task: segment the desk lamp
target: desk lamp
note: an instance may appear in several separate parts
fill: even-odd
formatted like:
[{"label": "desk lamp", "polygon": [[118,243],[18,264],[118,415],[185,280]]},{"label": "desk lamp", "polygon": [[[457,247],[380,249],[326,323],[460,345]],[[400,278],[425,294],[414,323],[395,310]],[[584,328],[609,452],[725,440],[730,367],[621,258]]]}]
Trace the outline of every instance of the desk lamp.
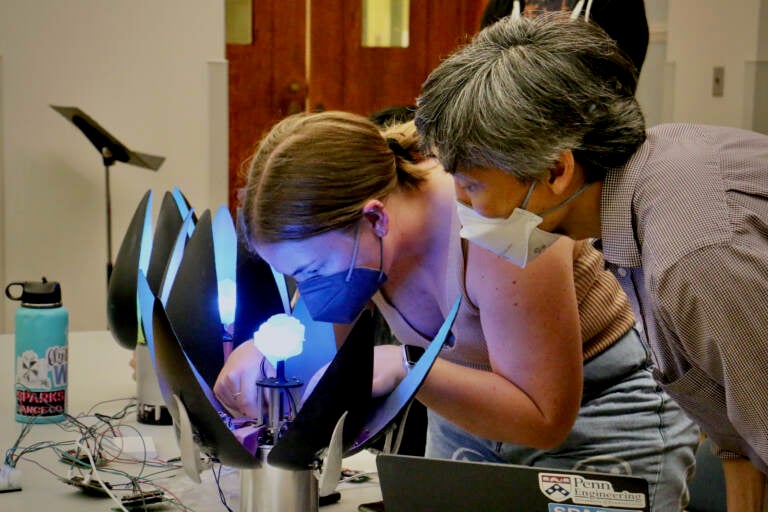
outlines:
[{"label": "desk lamp", "polygon": [[125,234],[112,271],[107,294],[107,313],[110,329],[116,341],[122,346],[136,352],[137,403],[138,401],[137,418],[139,422],[151,424],[170,424],[171,418],[159,392],[157,378],[150,360],[141,323],[137,300],[137,286],[139,273],[152,276],[153,290],[157,291],[170,255],[168,240],[174,241],[182,227],[185,215],[194,221],[194,216],[190,214],[189,204],[178,188],[164,194],[153,239],[152,220],[152,190],[147,190],[139,204]]},{"label": "desk lamp", "polygon": [[236,280],[237,236],[234,224],[230,213],[227,207],[222,205],[218,210],[213,220],[212,230],[213,236],[214,261],[216,274],[219,320],[222,327],[222,334],[223,356],[226,361],[233,348],[234,325],[237,300]]}]

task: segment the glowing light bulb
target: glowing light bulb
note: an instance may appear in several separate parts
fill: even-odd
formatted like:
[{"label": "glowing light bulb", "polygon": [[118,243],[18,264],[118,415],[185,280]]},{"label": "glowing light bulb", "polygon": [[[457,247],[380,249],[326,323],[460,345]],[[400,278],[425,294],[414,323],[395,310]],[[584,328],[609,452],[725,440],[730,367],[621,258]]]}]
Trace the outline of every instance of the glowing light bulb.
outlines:
[{"label": "glowing light bulb", "polygon": [[300,354],[303,349],[303,344],[305,337],[305,327],[298,319],[283,313],[272,315],[254,334],[253,339],[254,344],[274,367],[278,362]]},{"label": "glowing light bulb", "polygon": [[236,300],[236,288],[235,284],[236,274],[237,246],[237,236],[232,218],[227,207],[223,204],[218,210],[212,221],[212,228],[215,272],[218,284],[220,321],[225,327],[234,323]]},{"label": "glowing light bulb", "polygon": [[224,325],[228,325],[233,323],[235,319],[236,303],[237,303],[236,292],[236,285],[234,280],[227,278],[218,282],[218,304],[221,323]]}]

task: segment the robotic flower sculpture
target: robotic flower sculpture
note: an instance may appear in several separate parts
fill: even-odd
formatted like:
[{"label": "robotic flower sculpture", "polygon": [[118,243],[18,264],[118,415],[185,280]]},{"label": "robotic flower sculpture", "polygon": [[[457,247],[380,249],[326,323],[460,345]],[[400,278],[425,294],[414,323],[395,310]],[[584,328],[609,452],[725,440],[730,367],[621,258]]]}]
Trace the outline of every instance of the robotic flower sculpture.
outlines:
[{"label": "robotic flower sculpture", "polygon": [[[312,321],[300,299],[293,311],[288,311],[287,287],[265,262],[247,252],[232,223],[218,217],[230,214],[221,208],[213,221],[209,210],[202,213],[187,244],[175,243],[169,261],[179,261],[174,275],[170,264],[158,297],[146,279],[139,278],[140,315],[164,399],[177,427],[185,465],[191,478],[199,478],[199,451],[226,465],[247,469],[257,468],[254,480],[290,482],[294,490],[280,494],[302,496],[316,505],[317,482],[315,473],[321,466],[330,446],[336,446],[336,458],[358,452],[395,424],[414,396],[444,344],[458,309],[459,298],[429,348],[399,386],[389,396],[374,400],[371,396],[373,365],[372,315],[363,312],[344,344],[337,351],[331,325]],[[226,341],[235,346],[252,338],[278,373],[254,383],[268,399],[260,418],[235,418],[216,398],[211,389],[227,355]],[[299,409],[296,394],[315,372],[330,361],[325,372]],[[278,511],[306,507],[306,502],[269,506]],[[232,296],[232,285],[222,287],[221,282],[234,276],[234,301],[221,299],[225,292]],[[254,486],[249,493],[254,500],[257,494],[276,492],[268,486]],[[234,304],[234,326],[225,315],[221,304]],[[278,475],[267,477],[267,470]]]}]

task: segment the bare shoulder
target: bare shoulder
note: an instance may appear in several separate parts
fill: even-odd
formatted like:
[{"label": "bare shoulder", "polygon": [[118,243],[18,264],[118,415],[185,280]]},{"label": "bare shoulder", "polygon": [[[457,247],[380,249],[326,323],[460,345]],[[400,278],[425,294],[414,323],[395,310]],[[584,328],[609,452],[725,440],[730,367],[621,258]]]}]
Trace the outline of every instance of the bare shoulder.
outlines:
[{"label": "bare shoulder", "polygon": [[563,237],[524,268],[520,267],[489,251],[472,243],[468,243],[466,270],[466,285],[468,296],[473,303],[480,307],[512,301],[516,305],[531,302],[534,297],[554,298],[573,289],[573,262],[576,255],[575,242],[569,238]]}]

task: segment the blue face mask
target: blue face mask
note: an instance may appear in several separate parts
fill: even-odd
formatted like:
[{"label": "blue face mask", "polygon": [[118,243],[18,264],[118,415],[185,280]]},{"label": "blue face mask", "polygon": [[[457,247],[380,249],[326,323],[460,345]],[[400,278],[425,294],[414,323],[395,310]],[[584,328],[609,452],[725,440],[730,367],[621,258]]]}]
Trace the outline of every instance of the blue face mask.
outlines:
[{"label": "blue face mask", "polygon": [[353,322],[387,278],[382,268],[383,260],[383,243],[380,237],[380,269],[376,270],[360,267],[354,267],[357,255],[359,242],[359,228],[356,235],[351,264],[348,270],[325,276],[317,276],[298,283],[299,291],[313,320],[333,323],[348,324]]}]

